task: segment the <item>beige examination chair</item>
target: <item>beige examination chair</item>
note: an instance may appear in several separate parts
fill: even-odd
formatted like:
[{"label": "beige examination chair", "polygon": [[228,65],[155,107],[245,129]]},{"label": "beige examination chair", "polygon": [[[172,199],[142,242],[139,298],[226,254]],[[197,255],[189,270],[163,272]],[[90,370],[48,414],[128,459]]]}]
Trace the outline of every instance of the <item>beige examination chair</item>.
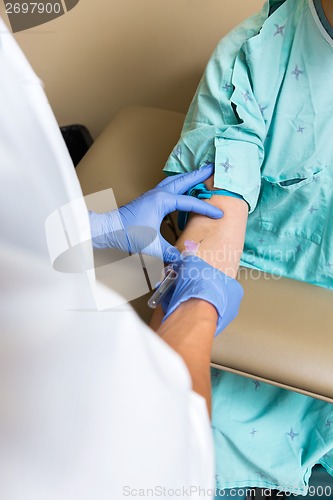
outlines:
[{"label": "beige examination chair", "polygon": [[[226,331],[215,339],[212,355],[212,366],[319,398],[333,403],[333,329],[332,320],[333,292],[322,288],[288,279],[281,279],[255,271],[248,275],[240,270],[240,280],[245,292],[239,315]],[[162,168],[170,152],[178,140],[184,116],[178,113],[150,108],[133,107],[122,110],[97,139],[76,169],[85,196],[112,187],[118,204],[124,204],[155,185],[163,178]],[[142,318],[148,322],[152,312],[147,308],[147,295],[131,303]],[[175,236],[166,226],[164,236],[174,243]]]}]

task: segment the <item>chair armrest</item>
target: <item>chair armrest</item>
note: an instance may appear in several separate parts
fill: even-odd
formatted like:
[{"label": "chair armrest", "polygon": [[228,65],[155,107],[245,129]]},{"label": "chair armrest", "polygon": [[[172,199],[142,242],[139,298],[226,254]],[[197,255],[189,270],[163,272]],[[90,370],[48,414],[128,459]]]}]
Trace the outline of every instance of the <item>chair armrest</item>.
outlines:
[{"label": "chair armrest", "polygon": [[267,382],[328,401],[333,403],[333,365],[332,361],[333,345],[332,311],[333,291],[306,283],[270,275],[259,271],[243,268],[240,272],[240,280],[245,292],[238,317],[228,327],[214,342],[212,354],[212,365],[217,368],[236,373],[255,379]]}]

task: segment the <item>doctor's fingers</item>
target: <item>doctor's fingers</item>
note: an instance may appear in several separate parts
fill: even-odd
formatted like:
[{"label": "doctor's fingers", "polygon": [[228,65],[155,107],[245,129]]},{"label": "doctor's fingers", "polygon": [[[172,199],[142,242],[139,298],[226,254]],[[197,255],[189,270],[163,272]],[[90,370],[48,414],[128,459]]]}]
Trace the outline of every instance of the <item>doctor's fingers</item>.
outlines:
[{"label": "doctor's fingers", "polygon": [[171,193],[178,194],[183,194],[191,188],[209,178],[214,172],[214,167],[211,163],[195,171],[183,174],[180,174],[164,180],[158,184],[157,188],[161,189],[161,188]]},{"label": "doctor's fingers", "polygon": [[162,250],[164,262],[169,263],[175,262],[180,259],[181,254],[179,250],[175,247],[173,246],[166,240],[160,235],[160,242]]},{"label": "doctor's fingers", "polygon": [[189,212],[193,212],[212,218],[217,219],[223,217],[224,215],[223,211],[216,207],[204,201],[190,196],[182,195],[175,195],[175,206],[174,210]]}]

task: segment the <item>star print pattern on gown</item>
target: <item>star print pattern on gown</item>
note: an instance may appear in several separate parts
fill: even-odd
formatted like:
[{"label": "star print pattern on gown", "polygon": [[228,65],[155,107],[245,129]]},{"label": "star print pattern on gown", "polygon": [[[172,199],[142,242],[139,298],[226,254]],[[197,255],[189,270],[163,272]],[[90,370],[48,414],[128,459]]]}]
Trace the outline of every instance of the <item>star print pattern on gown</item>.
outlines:
[{"label": "star print pattern on gown", "polygon": [[[333,289],[333,225],[328,223],[333,213],[333,175],[332,102],[327,83],[333,81],[333,42],[323,36],[314,13],[312,0],[286,0],[282,2],[270,1],[272,8],[278,4],[278,8],[268,17],[266,7],[257,15],[244,22],[220,42],[208,64],[186,118],[178,145],[182,147],[181,163],[173,154],[169,157],[164,171],[175,173],[196,169],[209,160],[215,162],[215,185],[241,195],[249,205],[249,216],[241,264]],[[305,493],[312,468],[317,463],[324,465],[328,471],[333,471],[333,405],[230,373],[212,371],[212,424],[216,453],[217,487],[223,489],[255,486],[289,491],[298,494]],[[325,78],[318,77],[325,67]]]}]

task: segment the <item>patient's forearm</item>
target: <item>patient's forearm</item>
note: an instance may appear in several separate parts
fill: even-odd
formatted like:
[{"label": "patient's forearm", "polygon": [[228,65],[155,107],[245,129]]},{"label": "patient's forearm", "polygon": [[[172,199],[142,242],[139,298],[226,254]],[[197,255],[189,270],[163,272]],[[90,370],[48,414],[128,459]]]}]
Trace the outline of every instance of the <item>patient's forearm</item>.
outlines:
[{"label": "patient's forearm", "polygon": [[[184,231],[176,243],[177,248],[181,251],[185,250],[185,241],[192,241],[196,243],[201,242],[197,254],[201,258],[227,275],[234,278],[236,277],[243,248],[248,212],[248,207],[245,201],[237,198],[215,195],[208,202],[213,204],[224,211],[224,217],[220,219],[214,220],[193,213]],[[154,311],[150,325],[153,330],[157,331],[161,323],[163,316],[163,312],[161,306]]]},{"label": "patient's forearm", "polygon": [[187,224],[185,229],[176,244],[177,248],[181,251],[185,250],[185,241],[191,241],[197,243],[201,242],[197,254],[201,258],[213,266],[217,268],[229,276],[235,278],[238,270],[240,257],[243,249],[248,210],[246,202],[240,199],[224,196],[215,195],[207,202],[213,204],[223,210],[225,216],[221,219],[215,220],[193,214]]}]

